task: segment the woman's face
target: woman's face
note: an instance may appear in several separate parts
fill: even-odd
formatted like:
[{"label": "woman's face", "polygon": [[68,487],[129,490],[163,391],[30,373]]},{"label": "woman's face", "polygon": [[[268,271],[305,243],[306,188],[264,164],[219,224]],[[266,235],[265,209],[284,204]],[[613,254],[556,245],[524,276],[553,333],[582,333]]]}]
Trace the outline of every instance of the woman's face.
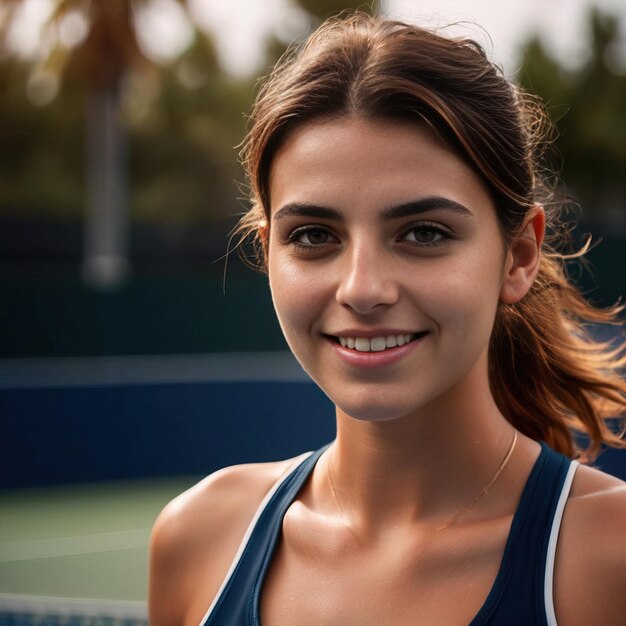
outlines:
[{"label": "woman's face", "polygon": [[271,206],[268,269],[274,305],[287,342],[305,370],[344,413],[361,420],[390,420],[417,412],[462,389],[488,389],[487,351],[503,279],[506,256],[493,203],[480,178],[425,127],[407,123],[348,118],[313,122],[296,129],[277,152],[271,168],[270,189]]}]

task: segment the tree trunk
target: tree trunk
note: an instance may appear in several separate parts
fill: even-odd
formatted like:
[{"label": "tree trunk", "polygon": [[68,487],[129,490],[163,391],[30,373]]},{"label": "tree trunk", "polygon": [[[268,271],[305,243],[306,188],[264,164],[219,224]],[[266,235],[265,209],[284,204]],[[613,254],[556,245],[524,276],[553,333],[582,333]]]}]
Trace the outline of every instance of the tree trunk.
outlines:
[{"label": "tree trunk", "polygon": [[85,222],[83,271],[83,277],[89,285],[101,288],[117,287],[128,275],[130,268],[128,257],[128,226],[126,148],[125,134],[119,120],[117,89],[91,90],[86,99],[87,213]]}]

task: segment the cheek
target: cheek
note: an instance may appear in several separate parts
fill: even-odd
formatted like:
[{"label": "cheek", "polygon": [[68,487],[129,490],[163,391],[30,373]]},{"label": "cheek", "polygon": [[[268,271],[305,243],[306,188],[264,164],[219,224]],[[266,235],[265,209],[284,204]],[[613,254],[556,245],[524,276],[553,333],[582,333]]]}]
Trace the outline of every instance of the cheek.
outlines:
[{"label": "cheek", "polygon": [[272,255],[270,251],[268,266],[268,272],[271,294],[275,310],[284,333],[289,336],[291,329],[310,325],[315,316],[319,313],[321,304],[320,287],[325,283],[320,280],[314,280],[312,276],[300,270],[283,255],[277,254]]},{"label": "cheek", "polygon": [[453,260],[440,274],[441,279],[432,280],[432,301],[436,303],[437,311],[432,314],[440,324],[442,332],[460,342],[484,342],[490,335],[498,303],[501,281],[501,271],[499,257],[478,253]]}]

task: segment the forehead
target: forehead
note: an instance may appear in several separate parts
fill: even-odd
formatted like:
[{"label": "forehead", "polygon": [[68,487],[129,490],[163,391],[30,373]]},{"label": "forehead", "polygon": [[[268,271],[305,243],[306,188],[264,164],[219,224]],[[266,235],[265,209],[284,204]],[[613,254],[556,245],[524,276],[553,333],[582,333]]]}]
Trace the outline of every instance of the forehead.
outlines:
[{"label": "forehead", "polygon": [[282,206],[294,202],[308,202],[339,209],[364,210],[395,205],[429,196],[445,197],[466,206],[472,211],[491,211],[495,219],[495,212],[489,192],[479,176],[426,126],[413,123],[355,118],[342,118],[329,120],[314,121],[296,128],[286,139],[275,155],[270,172],[270,201],[272,214]]}]

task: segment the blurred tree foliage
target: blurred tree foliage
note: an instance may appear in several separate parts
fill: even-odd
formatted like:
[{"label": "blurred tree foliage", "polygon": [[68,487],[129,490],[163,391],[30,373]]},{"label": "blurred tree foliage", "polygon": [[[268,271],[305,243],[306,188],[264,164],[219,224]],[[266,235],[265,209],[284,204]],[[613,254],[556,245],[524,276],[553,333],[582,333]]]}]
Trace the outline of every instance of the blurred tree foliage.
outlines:
[{"label": "blurred tree foliage", "polygon": [[328,16],[344,10],[357,9],[364,12],[371,13],[378,13],[380,2],[377,0],[363,0],[360,2],[356,2],[349,0],[298,0],[297,4],[309,14],[314,19],[313,29]]},{"label": "blurred tree foliage", "polygon": [[0,60],[0,182],[0,214],[46,214],[51,215],[80,214],[84,203],[84,191],[83,108],[76,84],[65,84],[57,98],[45,108],[35,105],[27,98],[25,86],[30,76],[30,67],[27,63],[5,57]]},{"label": "blurred tree foliage", "polygon": [[566,69],[548,53],[542,41],[536,37],[530,38],[523,50],[520,77],[520,85],[542,97],[558,130],[556,143],[557,155],[549,165],[554,169],[562,169],[562,177],[570,194],[582,204],[584,219],[598,220],[624,228],[626,215],[626,74],[624,70],[625,59],[618,59],[619,25],[617,17],[603,14],[594,8],[589,14],[590,37],[587,60],[578,67]]},{"label": "blurred tree foliage", "polygon": [[[245,117],[255,93],[255,78],[237,78],[226,74],[219,65],[211,35],[196,29],[192,44],[181,56],[164,65],[128,64],[120,83],[121,120],[128,136],[128,162],[130,182],[130,209],[133,220],[184,224],[221,222],[242,210],[241,191],[236,184],[244,178],[236,160],[236,145],[241,141],[245,128]],[[590,13],[590,59],[580,68],[566,69],[550,56],[540,40],[533,37],[523,49],[521,84],[544,97],[559,129],[558,147],[565,160],[564,178],[591,213],[618,208],[625,211],[624,170],[626,159],[626,77],[615,71],[610,61],[618,36],[616,18]],[[56,97],[48,105],[35,104],[26,92],[33,69],[31,63],[3,54],[0,63],[0,216],[42,216],[81,219],[85,211],[86,184],[84,107],[86,88],[84,79],[68,65]],[[299,0],[293,7],[308,14],[311,30],[326,14],[353,7],[376,12],[379,4],[336,0]],[[271,37],[267,42],[267,69],[284,49],[285,43]]]},{"label": "blurred tree foliage", "polygon": [[[237,164],[235,148],[245,132],[245,112],[249,109],[254,93],[255,77],[244,79],[229,76],[220,68],[210,34],[196,29],[192,45],[179,57],[166,64],[148,66],[130,30],[116,42],[120,50],[94,56],[88,40],[96,28],[92,23],[90,34],[62,65],[59,92],[49,104],[34,103],[27,88],[34,72],[32,63],[5,54],[0,61],[0,215],[82,217],[84,212],[87,174],[84,156],[85,132],[84,112],[86,89],[93,76],[111,65],[111,56],[121,61],[112,64],[119,69],[121,122],[128,135],[131,214],[135,220],[193,221],[222,220],[241,210],[238,186],[243,176]],[[328,0],[324,2],[301,2],[299,8],[309,13],[311,28],[327,13],[349,8],[369,8],[364,3],[341,0]],[[284,50],[285,44],[270,38],[267,42],[268,65]],[[90,5],[83,0],[61,0],[59,5]],[[106,9],[90,16],[96,20],[107,14]],[[20,0],[10,0],[16,7]]]}]

